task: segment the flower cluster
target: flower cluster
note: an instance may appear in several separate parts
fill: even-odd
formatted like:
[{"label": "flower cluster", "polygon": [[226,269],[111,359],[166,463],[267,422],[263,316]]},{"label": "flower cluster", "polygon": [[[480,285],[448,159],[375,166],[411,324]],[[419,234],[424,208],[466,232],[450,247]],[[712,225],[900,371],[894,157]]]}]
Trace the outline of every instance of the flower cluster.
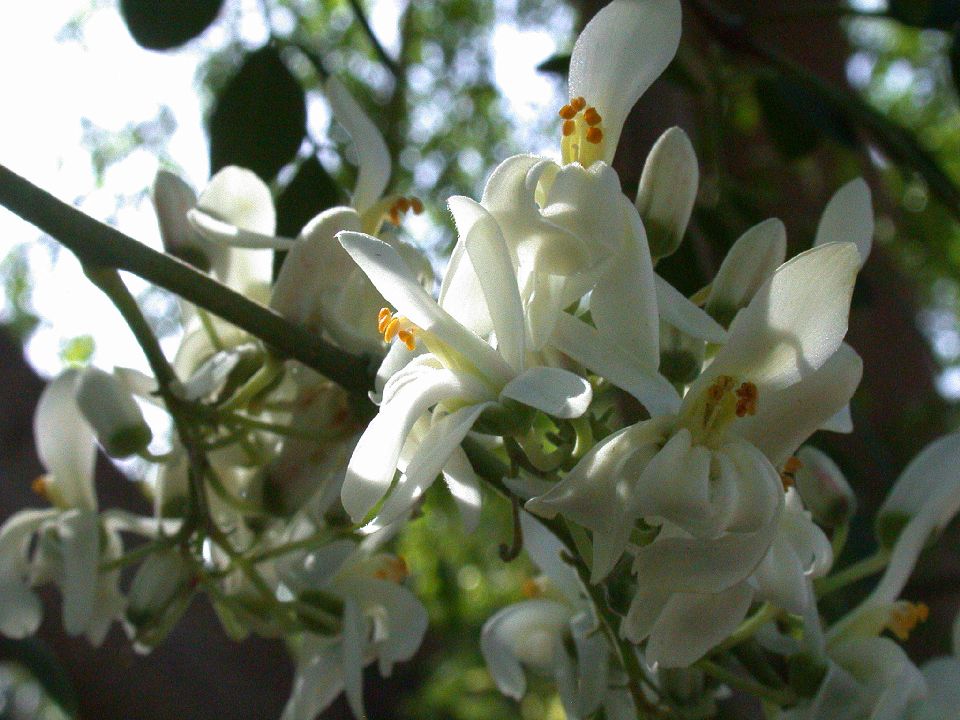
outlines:
[{"label": "flower cluster", "polygon": [[[484,626],[480,646],[497,689],[520,700],[530,672],[553,681],[568,718],[708,717],[724,687],[754,693],[783,720],[950,717],[959,712],[957,658],[943,658],[918,669],[898,644],[929,611],[899,597],[922,549],[960,511],[960,435],[946,436],[927,447],[897,481],[877,519],[882,547],[868,567],[886,572],[868,599],[841,618],[826,624],[817,602],[859,571],[830,574],[855,508],[854,494],[833,460],[805,442],[817,431],[851,432],[849,404],[864,371],[858,354],[844,342],[855,278],[869,255],[874,222],[869,187],[858,178],[840,188],[822,214],[811,248],[788,259],[785,226],[773,218],[750,229],[733,245],[710,284],[688,299],[657,273],[656,265],[682,243],[698,191],[698,166],[691,142],[679,127],[666,130],[647,158],[635,201],[624,195],[612,161],[628,112],[675,56],[682,32],[679,0],[614,0],[587,25],[572,51],[568,102],[559,109],[559,160],[523,154],[505,159],[490,175],[480,199],[448,198],[458,237],[435,300],[429,261],[395,232],[405,213],[423,211],[420,199],[385,194],[390,171],[387,147],[373,124],[334,78],[325,87],[334,114],[358,147],[359,171],[350,206],[326,209],[293,238],[276,237],[271,192],[253,173],[233,166],[220,171],[199,195],[172,174],[158,176],[153,197],[166,249],[340,349],[372,361],[370,397],[358,397],[199,308],[183,307],[184,331],[169,383],[122,368],[70,370],[50,383],[36,412],[36,443],[47,473],[34,487],[53,507],[17,513],[0,530],[0,632],[18,638],[36,631],[42,609],[31,588],[48,581],[60,586],[66,630],[99,643],[111,622],[120,620],[139,649],[159,644],[197,591],[208,595],[229,635],[283,636],[296,662],[296,680],[283,718],[313,718],[343,690],[356,717],[364,717],[361,670],[376,660],[383,675],[416,653],[426,630],[426,611],[407,587],[408,566],[386,548],[441,477],[470,531],[478,523],[484,481],[510,497],[520,517],[514,532],[544,576],[532,582],[528,599],[500,610]],[[98,509],[92,480],[96,443],[111,457],[141,456],[154,517]],[[128,589],[120,590],[120,568],[140,563]],[[159,406],[166,423],[146,423],[145,406]],[[274,281],[273,250],[287,253]]]}]

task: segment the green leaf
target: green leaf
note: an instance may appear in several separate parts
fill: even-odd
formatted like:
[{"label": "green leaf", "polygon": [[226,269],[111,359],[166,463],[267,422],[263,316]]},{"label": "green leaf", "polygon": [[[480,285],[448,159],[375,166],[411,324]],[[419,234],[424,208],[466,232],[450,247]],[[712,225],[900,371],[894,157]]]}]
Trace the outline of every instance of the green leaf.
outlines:
[{"label": "green leaf", "polygon": [[223,4],[223,0],[120,0],[120,11],[129,31],[137,43],[146,49],[163,50],[177,47],[198,36],[217,18]]},{"label": "green leaf", "polygon": [[567,76],[571,58],[570,54],[560,54],[552,56],[537,66],[538,71],[560,75]]},{"label": "green leaf", "polygon": [[904,24],[916,27],[946,30],[952,28],[960,19],[960,0],[890,0],[888,14]]},{"label": "green leaf", "polygon": [[268,45],[248,54],[240,67],[219,94],[209,120],[211,174],[228,165],[236,165],[251,169],[267,182],[271,181],[283,166],[294,158],[306,133],[306,104],[304,90],[285,65],[276,49]]},{"label": "green leaf", "polygon": [[785,157],[794,159],[805,156],[816,149],[825,136],[845,146],[852,147],[856,146],[856,136],[843,110],[832,103],[830,99],[791,79],[780,75],[761,75],[756,79],[755,91],[771,140]]}]

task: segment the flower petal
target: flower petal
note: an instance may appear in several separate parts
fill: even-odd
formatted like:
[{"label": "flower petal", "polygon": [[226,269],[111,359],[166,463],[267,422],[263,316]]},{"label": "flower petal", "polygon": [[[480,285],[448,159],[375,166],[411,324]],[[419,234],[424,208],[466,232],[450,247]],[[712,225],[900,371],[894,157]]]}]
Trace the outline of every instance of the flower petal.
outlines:
[{"label": "flower petal", "polygon": [[364,709],[362,676],[368,631],[366,619],[363,615],[358,600],[352,597],[345,598],[342,622],[342,663],[345,692],[350,709],[356,719],[363,720],[367,717]]},{"label": "flower petal", "polygon": [[290,696],[282,713],[281,720],[315,720],[318,714],[328,707],[344,689],[344,681],[341,654],[337,645],[324,638],[318,641],[312,638],[305,642],[301,654],[304,659],[297,663],[296,671]]},{"label": "flower petal", "polygon": [[95,512],[81,510],[65,513],[60,519],[58,529],[63,562],[63,575],[61,588],[63,595],[63,621],[66,632],[71,635],[79,635],[86,632],[94,612],[100,559],[100,530],[98,517]]},{"label": "flower petal", "polygon": [[48,472],[51,493],[61,507],[73,507],[94,510],[97,505],[93,482],[96,442],[93,430],[83,418],[75,398],[79,374],[77,370],[67,370],[49,382],[39,398],[34,417],[33,431],[38,455]]},{"label": "flower petal", "polygon": [[589,382],[580,376],[561,368],[535,367],[525,371],[506,384],[500,394],[501,398],[510,398],[555,417],[564,419],[581,417],[586,411],[592,399],[592,388]]},{"label": "flower petal", "polygon": [[819,369],[789,387],[760,395],[758,412],[754,416],[744,418],[735,425],[735,432],[765,453],[775,467],[780,468],[805,440],[847,404],[858,386],[862,376],[863,364],[861,358],[849,345],[841,344],[835,353]]},{"label": "flower petal", "polygon": [[270,190],[264,182],[252,171],[234,166],[228,166],[216,173],[202,192],[197,202],[197,209],[213,218],[253,233],[265,236],[273,236],[276,225],[276,214]]},{"label": "flower petal", "polygon": [[583,96],[590,105],[595,106],[602,116],[605,147],[604,161],[611,163],[623,125],[629,112],[640,97],[672,60],[679,46],[681,30],[681,10],[679,0],[615,0],[598,12],[578,37],[572,54],[569,75],[570,97]]},{"label": "flower petal", "polygon": [[529,513],[522,513],[520,518],[524,542],[524,549],[530,559],[547,578],[553,587],[565,597],[572,607],[582,606],[585,601],[583,587],[576,570],[560,557],[566,550],[555,535]]},{"label": "flower petal", "polygon": [[361,215],[379,200],[383,195],[391,174],[390,154],[381,133],[352,96],[337,78],[329,77],[324,88],[335,119],[348,133],[353,141],[358,157],[358,172],[353,194],[352,205]]},{"label": "flower petal", "polygon": [[697,594],[679,593],[672,595],[660,614],[650,635],[646,650],[647,661],[658,663],[663,667],[686,667],[692,664],[733,632],[746,615],[753,597],[753,591],[747,583],[741,582],[720,593],[712,594]]},{"label": "flower petal", "polygon": [[473,533],[477,528],[479,523],[482,498],[479,479],[463,450],[457,447],[443,469],[443,477],[458,509],[465,533]]},{"label": "flower petal", "polygon": [[516,276],[509,251],[496,221],[479,203],[462,196],[453,196],[447,202],[454,217],[459,234],[463,239],[472,266],[479,269],[478,278],[496,336],[498,350],[510,366],[518,373],[523,369],[525,348],[525,323]]},{"label": "flower petal", "polygon": [[871,250],[875,224],[870,187],[862,178],[856,178],[839,189],[828,203],[820,219],[814,245],[820,245],[831,242],[853,242],[858,248],[861,258],[861,266],[867,259]]},{"label": "flower petal", "polygon": [[193,229],[209,241],[233,248],[290,250],[294,245],[295,241],[289,238],[280,237],[246,230],[233,224],[220,219],[202,210],[195,208],[188,211],[187,217]]},{"label": "flower petal", "polygon": [[748,306],[738,314],[731,326],[727,343],[687,396],[695,398],[721,374],[755,382],[763,399],[766,390],[785,387],[814,372],[833,356],[847,331],[849,308],[860,256],[853,243],[831,243],[805,251],[780,267],[757,292]]},{"label": "flower petal", "polygon": [[659,275],[655,275],[655,280],[657,303],[661,319],[690,336],[708,342],[721,344],[727,341],[727,331],[708,314],[692,302]]},{"label": "flower petal", "polygon": [[568,313],[560,313],[552,341],[556,348],[591,371],[600,375],[630,394],[642,403],[651,415],[656,416],[676,413],[680,405],[680,398],[675,388],[658,372],[649,369],[649,361],[641,364],[637,359],[624,351],[612,338],[604,337],[594,328]]}]

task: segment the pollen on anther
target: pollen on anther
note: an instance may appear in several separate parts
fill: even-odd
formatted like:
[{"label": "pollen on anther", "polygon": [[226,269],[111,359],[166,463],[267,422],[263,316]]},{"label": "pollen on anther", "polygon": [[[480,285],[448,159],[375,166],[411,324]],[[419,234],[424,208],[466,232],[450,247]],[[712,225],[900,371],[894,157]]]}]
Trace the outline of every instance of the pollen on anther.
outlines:
[{"label": "pollen on anther", "polygon": [[602,122],[602,118],[595,107],[588,107],[584,113],[584,121],[590,126],[594,126],[599,124]]},{"label": "pollen on anther", "polygon": [[587,141],[593,144],[598,144],[602,141],[603,137],[603,133],[601,129],[597,127],[590,127],[587,131],[585,136]]},{"label": "pollen on anther", "polygon": [[387,324],[389,323],[392,317],[392,312],[387,308],[382,308],[378,314],[378,332],[382,333],[385,332]]},{"label": "pollen on anther", "polygon": [[406,347],[409,351],[413,351],[416,347],[416,341],[414,333],[408,330],[400,330],[397,334],[397,336],[401,342],[403,342]]},{"label": "pollen on anther", "polygon": [[573,98],[570,102],[570,106],[572,106],[576,112],[583,110],[586,106],[586,100],[581,96]]},{"label": "pollen on anther", "polygon": [[418,215],[422,213],[424,209],[424,205],[420,199],[416,197],[410,197],[410,206],[414,214]]},{"label": "pollen on anther", "polygon": [[566,120],[563,124],[562,128],[562,132],[563,136],[567,137],[573,134],[575,130],[575,122],[572,120]]},{"label": "pollen on anther", "polygon": [[396,583],[400,583],[409,576],[409,569],[403,557],[402,556],[384,558],[379,569],[374,572],[374,577],[378,579],[385,580]]},{"label": "pollen on anther", "polygon": [[400,330],[400,319],[394,317],[386,324],[383,335],[386,342],[392,341],[397,335]]},{"label": "pollen on anther", "polygon": [[887,627],[899,640],[904,641],[908,639],[910,634],[918,624],[927,620],[929,615],[929,607],[924,603],[907,603],[898,604],[891,612]]},{"label": "pollen on anther", "polygon": [[566,104],[559,111],[559,116],[565,120],[572,120],[576,115],[578,111],[570,104]]},{"label": "pollen on anther", "polygon": [[41,475],[34,479],[31,484],[31,490],[37,495],[45,499],[48,497],[47,482],[46,476]]},{"label": "pollen on anther", "polygon": [[785,491],[796,484],[796,473],[803,467],[803,463],[795,456],[791,456],[785,463],[782,471],[780,475],[781,481]]},{"label": "pollen on anther", "polygon": [[743,382],[736,391],[737,400],[736,413],[738,417],[752,416],[756,414],[758,403],[758,391],[755,384],[748,382]]},{"label": "pollen on anther", "polygon": [[400,213],[406,213],[410,208],[410,202],[406,197],[401,197],[396,200],[395,206]]}]

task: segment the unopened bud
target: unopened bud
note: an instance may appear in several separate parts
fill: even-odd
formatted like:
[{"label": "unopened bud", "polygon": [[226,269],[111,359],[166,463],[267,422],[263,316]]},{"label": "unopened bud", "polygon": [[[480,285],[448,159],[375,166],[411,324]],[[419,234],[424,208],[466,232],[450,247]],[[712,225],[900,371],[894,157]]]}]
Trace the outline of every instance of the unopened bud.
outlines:
[{"label": "unopened bud", "polygon": [[120,458],[129,456],[144,449],[152,439],[152,433],[131,393],[116,376],[94,367],[88,367],[82,373],[78,383],[76,399],[81,412],[93,428],[103,448],[110,456]]},{"label": "unopened bud", "polygon": [[829,529],[846,523],[856,510],[856,500],[853,490],[834,461],[815,447],[805,446],[797,453],[800,465],[793,473],[796,486],[801,498],[817,523]]},{"label": "unopened bud", "polygon": [[131,584],[127,599],[126,617],[138,644],[147,648],[155,646],[161,642],[186,609],[192,596],[194,581],[190,566],[177,550],[165,550],[151,555],[142,563]]},{"label": "unopened bud", "polygon": [[786,256],[786,229],[779,219],[768,219],[745,232],[734,244],[726,255],[714,280],[705,307],[707,313],[723,326],[728,327],[739,310],[747,306],[757,291],[784,261]]},{"label": "unopened bud", "polygon": [[655,260],[673,254],[681,243],[692,212],[698,189],[699,171],[695,152],[685,132],[676,126],[666,131],[653,146],[644,166],[639,186],[636,205],[645,227],[651,254]]},{"label": "unopened bud", "polygon": [[705,355],[705,344],[703,340],[694,337],[661,320],[660,327],[660,361],[659,372],[672,383],[681,384],[690,384],[697,378],[702,369]]}]

